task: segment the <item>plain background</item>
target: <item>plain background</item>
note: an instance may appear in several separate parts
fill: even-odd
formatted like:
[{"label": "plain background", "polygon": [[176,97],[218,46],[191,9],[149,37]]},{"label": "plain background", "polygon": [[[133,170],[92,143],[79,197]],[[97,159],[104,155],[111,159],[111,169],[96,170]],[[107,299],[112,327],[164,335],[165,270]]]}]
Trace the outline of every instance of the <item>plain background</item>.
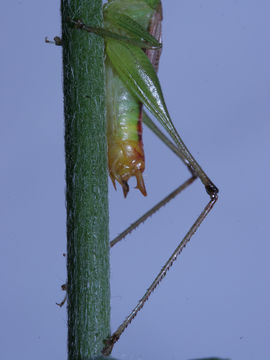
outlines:
[{"label": "plain background", "polygon": [[[164,0],[164,45],[159,74],[170,113],[179,132],[195,157],[220,189],[220,199],[212,212],[154,294],[115,347],[113,356],[125,360],[184,360],[214,355],[237,360],[270,359],[269,336],[270,332],[269,253],[269,198],[270,168],[269,160],[270,66],[269,32],[270,28],[270,0]],[[5,360],[24,359],[66,359],[66,310],[58,308],[54,303],[64,298],[59,286],[65,282],[65,227],[63,115],[61,67],[61,48],[44,44],[44,36],[52,37],[60,34],[59,1],[16,0],[2,3],[0,27],[1,31],[1,121],[0,162],[1,172],[0,319],[0,357]],[[111,259],[112,331],[116,328],[135,304],[208,200],[198,180],[193,186],[156,215],[113,250]],[[115,192],[110,183],[110,221],[111,237],[117,234],[152,205],[188,177],[187,169],[146,129],[144,137],[147,167],[144,175],[149,197],[144,198],[134,189],[124,201],[121,189]]]}]

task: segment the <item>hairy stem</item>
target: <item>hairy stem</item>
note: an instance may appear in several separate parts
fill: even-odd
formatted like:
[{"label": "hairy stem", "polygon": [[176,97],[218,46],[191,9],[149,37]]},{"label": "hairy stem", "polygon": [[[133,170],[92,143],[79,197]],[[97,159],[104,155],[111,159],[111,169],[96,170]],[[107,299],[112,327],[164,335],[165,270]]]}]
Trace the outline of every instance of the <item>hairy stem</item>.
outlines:
[{"label": "hairy stem", "polygon": [[103,341],[110,333],[109,247],[108,236],[107,155],[106,127],[105,118],[104,67],[104,45],[101,37],[74,28],[70,19],[80,18],[96,27],[102,26],[102,0],[62,0],[62,29],[64,92],[66,179],[67,235],[67,263],[68,279],[67,283],[68,305],[68,356],[69,360],[89,359],[99,355],[103,347]]}]

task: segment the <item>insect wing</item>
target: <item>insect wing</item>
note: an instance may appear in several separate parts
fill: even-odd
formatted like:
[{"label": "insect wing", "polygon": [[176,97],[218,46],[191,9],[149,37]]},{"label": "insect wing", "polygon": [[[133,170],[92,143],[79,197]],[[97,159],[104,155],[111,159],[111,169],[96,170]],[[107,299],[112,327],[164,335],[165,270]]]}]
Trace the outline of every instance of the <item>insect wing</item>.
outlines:
[{"label": "insect wing", "polygon": [[133,94],[139,99],[161,124],[176,142],[177,136],[175,136],[176,130],[170,118],[164,99],[160,84],[154,68],[147,56],[140,48],[126,43],[113,40],[108,40],[106,47],[106,52],[119,76]]}]

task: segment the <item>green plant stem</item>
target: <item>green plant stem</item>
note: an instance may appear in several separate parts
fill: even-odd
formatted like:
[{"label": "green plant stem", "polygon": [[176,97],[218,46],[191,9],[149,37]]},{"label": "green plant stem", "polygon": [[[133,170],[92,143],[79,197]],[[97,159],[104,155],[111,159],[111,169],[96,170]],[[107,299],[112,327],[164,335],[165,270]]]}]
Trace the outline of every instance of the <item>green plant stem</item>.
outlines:
[{"label": "green plant stem", "polygon": [[104,74],[104,46],[102,37],[73,28],[70,20],[76,18],[97,27],[102,25],[102,0],[62,0],[62,35],[63,57],[64,97],[65,130],[66,178],[67,236],[67,265],[68,279],[67,283],[68,305],[68,360],[83,360],[92,358],[100,354],[103,347],[103,341],[110,333],[109,249],[108,230],[107,161],[107,151],[105,111]]}]

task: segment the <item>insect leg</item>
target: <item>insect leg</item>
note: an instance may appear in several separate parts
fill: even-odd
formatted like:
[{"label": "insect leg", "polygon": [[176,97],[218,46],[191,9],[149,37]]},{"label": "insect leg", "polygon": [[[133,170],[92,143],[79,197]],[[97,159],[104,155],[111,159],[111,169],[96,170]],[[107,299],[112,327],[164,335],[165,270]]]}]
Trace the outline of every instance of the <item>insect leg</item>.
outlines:
[{"label": "insect leg", "polygon": [[[71,23],[78,29],[83,30],[87,32],[93,33],[102,37],[105,39],[110,38],[108,39],[113,39],[126,42],[141,48],[150,49],[154,50],[163,46],[153,37],[146,31],[143,28],[141,29],[142,33],[140,33],[141,37],[130,37],[113,32],[104,28],[99,28],[84,24],[81,20],[71,20]],[[140,26],[135,21],[134,23],[135,25]],[[129,22],[134,20],[129,18]],[[145,40],[144,35],[146,38]],[[138,28],[135,29],[138,30]]]},{"label": "insect leg", "polygon": [[197,177],[194,173],[193,169],[189,167],[189,162],[187,162],[185,158],[181,152],[172,141],[168,139],[168,138],[153,122],[147,114],[143,111],[143,122],[154,132],[157,137],[175,153],[184,163],[188,168],[192,176],[154,206],[143,215],[134,222],[126,229],[122,232],[110,242],[110,247],[112,247],[135,229],[142,223],[144,222],[161,208],[164,206],[195,181]]},{"label": "insect leg", "polygon": [[194,182],[196,178],[196,176],[192,176],[173,191],[154,206],[134,222],[126,229],[122,232],[110,242],[110,247],[112,247],[119,242],[135,229],[141,224],[144,222],[151,216],[158,211],[161,207],[165,206],[168,202],[174,198],[181,192]]},{"label": "insect leg", "polygon": [[105,340],[105,344],[104,348],[102,352],[106,356],[110,354],[115,343],[117,342],[121,335],[137,314],[139,310],[140,311],[151,294],[155,289],[160,282],[165,276],[169,269],[170,268],[189,241],[213,207],[216,202],[218,198],[217,195],[211,197],[209,202],[198,217],[188,232],[172,254],[159,273],[155,279],[149,287],[146,292],[135,307],[128,316],[118,328],[112,335],[112,336]]}]

